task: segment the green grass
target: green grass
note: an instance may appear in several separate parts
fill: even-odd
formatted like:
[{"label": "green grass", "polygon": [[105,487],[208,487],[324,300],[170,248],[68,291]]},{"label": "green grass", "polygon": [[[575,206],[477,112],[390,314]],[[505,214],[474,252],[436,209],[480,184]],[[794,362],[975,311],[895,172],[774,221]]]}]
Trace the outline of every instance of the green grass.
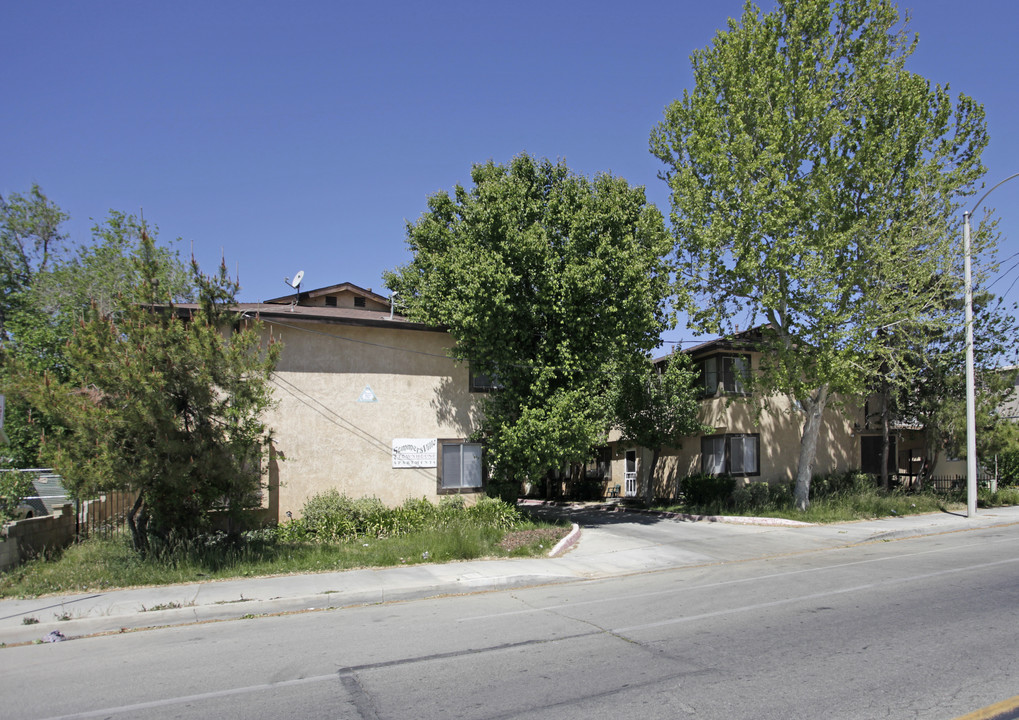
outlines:
[{"label": "green grass", "polygon": [[928,513],[953,511],[965,507],[965,503],[959,503],[952,498],[930,494],[905,495],[874,490],[869,492],[828,496],[814,499],[806,511],[800,511],[793,508],[786,510],[784,517],[812,523],[831,523]]},{"label": "green grass", "polygon": [[[787,502],[771,502],[749,507],[736,507],[727,502],[716,502],[703,505],[675,504],[661,504],[658,509],[691,514],[772,517],[822,524],[939,512],[964,512],[966,508],[966,493],[939,494],[923,492],[909,493],[894,491],[886,493],[877,488],[853,492],[837,493],[813,498],[807,511],[800,511]],[[1000,487],[996,494],[982,488],[978,494],[978,507],[991,507],[1019,505],[1019,486]]]},{"label": "green grass", "polygon": [[360,538],[337,542],[284,542],[256,534],[241,543],[226,543],[221,537],[206,538],[179,545],[172,551],[143,558],[130,547],[129,537],[122,535],[107,539],[94,539],[73,545],[54,557],[33,560],[0,575],[0,597],[22,597],[58,593],[99,591],[120,587],[175,584],[211,580],[431,563],[439,563],[488,557],[541,555],[570,530],[567,526],[522,522],[510,530],[481,526],[466,526],[455,529],[428,529],[388,538]]},{"label": "green grass", "polygon": [[697,506],[682,504],[671,504],[662,508],[670,511],[694,514],[781,518],[819,524],[856,521],[897,515],[901,516],[935,512],[947,512],[965,509],[965,502],[941,496],[929,495],[910,495],[884,494],[879,491],[872,492],[814,498],[806,511],[801,511],[791,506],[777,506],[770,504],[761,506],[738,508],[719,503]]}]

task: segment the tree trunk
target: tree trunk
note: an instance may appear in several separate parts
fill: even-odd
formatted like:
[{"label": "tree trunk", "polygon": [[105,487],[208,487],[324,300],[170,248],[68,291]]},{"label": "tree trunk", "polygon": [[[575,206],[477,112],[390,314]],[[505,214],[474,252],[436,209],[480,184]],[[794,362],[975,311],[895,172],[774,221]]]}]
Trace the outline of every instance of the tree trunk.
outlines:
[{"label": "tree trunk", "polygon": [[931,476],[936,465],[938,450],[938,443],[933,430],[928,427],[924,433],[924,458],[920,473],[915,486],[915,490],[922,490],[926,482]]},{"label": "tree trunk", "polygon": [[803,427],[794,495],[795,506],[804,512],[809,506],[809,492],[822,418],[828,397],[829,386],[825,384],[820,387],[813,397],[808,398],[804,406],[807,417]]},{"label": "tree trunk", "polygon": [[660,449],[656,448],[652,450],[652,456],[645,482],[645,504],[649,509],[652,504],[653,500],[654,477],[656,469],[660,456]]},{"label": "tree trunk", "polygon": [[136,551],[144,554],[148,547],[148,537],[147,533],[148,513],[144,503],[144,494],[140,491],[138,496],[127,517],[128,523],[132,536],[133,545]]}]

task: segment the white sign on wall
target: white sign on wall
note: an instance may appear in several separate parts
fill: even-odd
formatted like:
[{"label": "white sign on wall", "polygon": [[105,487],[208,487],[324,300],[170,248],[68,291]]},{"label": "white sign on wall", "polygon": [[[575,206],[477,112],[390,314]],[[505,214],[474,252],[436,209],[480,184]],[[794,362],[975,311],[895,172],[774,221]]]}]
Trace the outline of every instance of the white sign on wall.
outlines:
[{"label": "white sign on wall", "polygon": [[395,438],[392,444],[392,468],[437,468],[437,439],[421,439]]},{"label": "white sign on wall", "polygon": [[363,403],[371,403],[378,402],[378,399],[374,392],[369,385],[366,385],[364,389],[358,397],[356,402]]}]

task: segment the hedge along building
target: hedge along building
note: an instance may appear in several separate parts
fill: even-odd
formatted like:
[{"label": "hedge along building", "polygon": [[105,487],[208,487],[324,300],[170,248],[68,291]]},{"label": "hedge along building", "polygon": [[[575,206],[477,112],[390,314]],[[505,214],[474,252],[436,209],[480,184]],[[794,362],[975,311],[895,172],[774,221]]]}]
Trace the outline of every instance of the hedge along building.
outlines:
[{"label": "hedge along building", "polygon": [[307,499],[332,488],[351,497],[375,496],[390,506],[411,498],[436,498],[450,493],[481,493],[484,481],[481,446],[467,441],[478,425],[477,395],[472,392],[469,368],[452,360],[447,353],[453,338],[443,330],[410,321],[393,311],[390,299],[347,282],[256,303],[239,303],[234,307],[245,318],[259,318],[270,333],[284,345],[273,379],[275,405],[265,418],[274,435],[266,469],[267,501],[271,517],[298,516]]}]

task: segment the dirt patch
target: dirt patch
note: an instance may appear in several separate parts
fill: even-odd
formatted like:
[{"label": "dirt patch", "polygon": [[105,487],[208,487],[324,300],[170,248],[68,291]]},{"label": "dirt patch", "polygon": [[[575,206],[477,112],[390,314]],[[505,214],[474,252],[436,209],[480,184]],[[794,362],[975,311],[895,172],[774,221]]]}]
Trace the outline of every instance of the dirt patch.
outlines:
[{"label": "dirt patch", "polygon": [[532,546],[540,544],[549,549],[569,533],[570,528],[543,528],[537,529],[508,532],[500,542],[499,546],[508,552],[515,550],[522,547]]}]

